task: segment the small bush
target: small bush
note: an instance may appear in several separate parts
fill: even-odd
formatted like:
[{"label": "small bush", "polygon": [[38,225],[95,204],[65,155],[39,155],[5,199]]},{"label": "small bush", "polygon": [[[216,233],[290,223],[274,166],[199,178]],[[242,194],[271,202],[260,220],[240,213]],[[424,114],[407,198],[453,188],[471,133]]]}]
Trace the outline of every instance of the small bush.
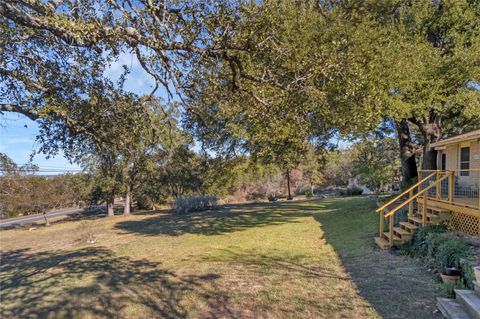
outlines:
[{"label": "small bush", "polygon": [[435,259],[438,260],[438,270],[441,271],[446,267],[455,267],[456,269],[460,269],[460,259],[467,257],[469,248],[466,243],[458,239],[447,238],[447,239],[441,242],[436,250],[436,254]]},{"label": "small bush", "polygon": [[454,290],[457,289],[464,289],[465,287],[464,283],[461,281],[457,281],[455,282],[443,283],[442,286],[444,293],[448,298],[455,298],[455,294]]},{"label": "small bush", "polygon": [[474,267],[477,263],[473,260],[472,260],[468,258],[473,258],[471,256],[469,257],[460,259],[460,263],[461,275],[463,279],[465,286],[470,289],[474,289],[473,282],[474,281],[476,280],[474,271]]},{"label": "small bush", "polygon": [[311,199],[313,196],[313,194],[311,190],[307,190],[306,192],[305,190],[305,195],[307,199]]},{"label": "small bush", "polygon": [[184,197],[180,197],[175,200],[174,204],[174,208],[177,213],[185,213],[197,211],[201,211],[211,209],[216,207],[217,203],[217,196],[210,196],[202,195],[200,196]]},{"label": "small bush", "polygon": [[[450,234],[446,233],[447,228],[443,225],[429,226],[416,230],[413,236],[411,243],[404,245],[402,249],[404,253],[421,259],[426,267],[430,268],[437,272],[443,272],[446,267],[454,267],[460,270],[462,275],[463,281],[457,284],[470,287],[469,281],[473,279],[473,271],[466,258],[469,256],[470,248],[467,243],[460,239],[454,237]],[[448,295],[457,286],[453,285],[444,285]]]},{"label": "small bush", "polygon": [[353,196],[360,195],[363,193],[363,189],[362,189],[358,187],[352,187],[354,188],[349,188],[340,190],[340,195],[345,196]]},{"label": "small bush", "polygon": [[277,201],[277,197],[273,194],[269,194],[271,195],[268,195],[268,201],[272,202]]},{"label": "small bush", "polygon": [[410,245],[407,245],[408,249],[407,254],[414,256],[422,257],[423,256],[427,256],[428,252],[427,238],[430,234],[439,233],[443,233],[447,231],[446,226],[442,225],[431,225],[416,230],[413,235],[413,237]]},{"label": "small bush", "polygon": [[85,221],[81,221],[78,227],[77,231],[79,235],[79,241],[83,243],[88,243],[90,244],[95,243],[96,239],[95,232],[96,234],[95,228],[92,226],[91,222],[87,221],[83,220]]}]

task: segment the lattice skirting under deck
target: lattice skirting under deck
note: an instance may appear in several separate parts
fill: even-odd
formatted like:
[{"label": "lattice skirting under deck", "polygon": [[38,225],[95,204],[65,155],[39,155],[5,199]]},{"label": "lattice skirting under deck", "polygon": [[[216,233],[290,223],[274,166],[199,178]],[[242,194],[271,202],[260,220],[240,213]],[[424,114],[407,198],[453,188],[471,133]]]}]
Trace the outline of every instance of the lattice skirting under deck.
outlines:
[{"label": "lattice skirting under deck", "polygon": [[450,225],[454,229],[472,235],[480,236],[480,217],[474,216],[469,215],[458,212],[453,212],[453,214]]}]

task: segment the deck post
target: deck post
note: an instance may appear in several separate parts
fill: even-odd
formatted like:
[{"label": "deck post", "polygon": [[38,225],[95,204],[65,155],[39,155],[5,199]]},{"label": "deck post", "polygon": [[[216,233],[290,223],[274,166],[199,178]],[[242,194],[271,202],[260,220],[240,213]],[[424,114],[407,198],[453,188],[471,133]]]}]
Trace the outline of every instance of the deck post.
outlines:
[{"label": "deck post", "polygon": [[[436,184],[435,187],[435,197],[437,200],[440,199],[440,195],[439,188],[441,188],[441,185],[440,184]],[[435,181],[438,181],[439,180],[441,176],[440,177],[440,173],[438,170],[436,173],[436,177]]]},{"label": "deck post", "polygon": [[384,210],[383,210],[378,214],[380,215],[379,232],[379,237],[382,238],[384,237],[383,232],[384,234],[384,218],[385,220],[384,214]]},{"label": "deck post", "polygon": [[423,211],[422,218],[422,226],[425,227],[427,222],[427,198],[426,191],[423,195],[423,202],[422,213]]},{"label": "deck post", "polygon": [[[408,217],[412,217],[413,215],[413,200],[409,202],[408,211]],[[409,198],[413,197],[413,191],[412,189],[409,193]]]},{"label": "deck post", "polygon": [[392,247],[394,243],[393,238],[394,219],[394,215],[391,215],[389,218],[389,246]]},{"label": "deck post", "polygon": [[454,195],[454,171],[450,171],[449,179],[449,183],[448,188],[449,196],[448,194],[449,203],[453,203]]}]

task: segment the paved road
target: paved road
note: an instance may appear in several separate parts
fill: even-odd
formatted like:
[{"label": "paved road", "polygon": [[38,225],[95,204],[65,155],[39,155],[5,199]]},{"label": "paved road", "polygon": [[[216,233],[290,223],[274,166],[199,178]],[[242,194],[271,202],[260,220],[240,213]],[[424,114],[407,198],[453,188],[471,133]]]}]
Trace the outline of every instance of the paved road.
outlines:
[{"label": "paved road", "polygon": [[[36,214],[34,215],[30,215],[26,216],[0,220],[0,228],[5,227],[9,227],[17,225],[21,225],[30,224],[35,222],[44,220],[43,214]],[[81,208],[77,209],[71,209],[53,212],[47,214],[48,218],[79,213],[85,212],[85,209]]]}]

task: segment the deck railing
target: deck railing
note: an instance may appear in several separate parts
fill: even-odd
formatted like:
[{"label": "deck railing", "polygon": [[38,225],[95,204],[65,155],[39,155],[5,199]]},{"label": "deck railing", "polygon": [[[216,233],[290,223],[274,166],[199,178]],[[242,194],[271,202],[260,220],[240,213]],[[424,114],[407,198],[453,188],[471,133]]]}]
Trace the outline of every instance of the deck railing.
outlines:
[{"label": "deck railing", "polygon": [[[393,246],[393,241],[394,239],[393,232],[395,221],[395,215],[402,209],[408,205],[408,216],[411,217],[413,216],[415,201],[418,201],[421,196],[423,213],[422,216],[422,224],[425,226],[427,222],[427,198],[432,194],[436,196],[437,193],[441,192],[442,187],[441,185],[445,180],[452,180],[453,172],[446,171],[444,174],[439,174],[435,171],[429,173],[412,186],[376,210],[380,216],[379,233],[382,238],[385,226],[385,220],[388,219],[389,229],[389,235],[388,237],[390,246]],[[447,196],[452,195],[449,192]],[[446,199],[450,200],[450,196]]]},{"label": "deck railing", "polygon": [[[421,213],[421,222],[419,221],[423,226],[427,225],[427,209],[436,203],[435,202],[448,204],[447,207],[453,205],[467,207],[470,209],[480,210],[480,169],[472,169],[468,170],[419,170],[419,181],[385,204],[376,210],[380,214],[379,233],[381,238],[388,238],[390,246],[393,246],[394,237],[393,234],[395,224],[399,221],[399,212],[406,212],[409,217],[414,217],[415,210]],[[384,237],[385,220],[389,224],[387,236]]]},{"label": "deck railing", "polygon": [[[432,180],[437,180],[446,174],[450,174],[450,178],[441,182],[439,185],[431,188],[428,193],[428,198],[460,206],[476,208],[480,208],[480,169],[458,170],[419,170],[419,179],[429,176],[433,173],[436,173]],[[427,184],[433,182],[430,180],[422,183],[421,187],[425,188]]]}]

